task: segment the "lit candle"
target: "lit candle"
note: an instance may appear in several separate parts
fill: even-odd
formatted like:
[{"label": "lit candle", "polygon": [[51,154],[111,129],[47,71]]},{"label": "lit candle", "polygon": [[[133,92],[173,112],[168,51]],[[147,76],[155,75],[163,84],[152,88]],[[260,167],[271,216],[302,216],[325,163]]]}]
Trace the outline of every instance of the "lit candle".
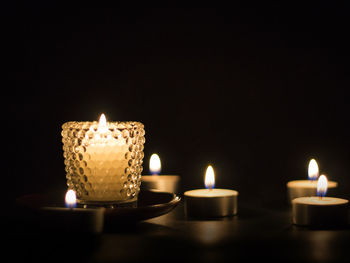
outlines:
[{"label": "lit candle", "polygon": [[[311,196],[315,195],[315,193],[317,186],[317,181],[319,174],[319,168],[317,163],[315,159],[311,159],[308,166],[308,179],[310,180],[297,180],[291,181],[287,183],[288,195],[288,201],[291,203],[292,200],[298,197]],[[333,190],[334,193],[337,186],[337,182],[333,181],[329,181],[328,184],[328,188],[332,190]]]},{"label": "lit candle", "polygon": [[68,122],[63,125],[62,137],[66,169],[67,184],[69,188],[75,190],[79,203],[90,204],[107,204],[135,202],[140,189],[143,158],[143,145],[145,141],[144,134],[143,124],[138,122],[107,122],[104,114],[102,114],[98,122]]},{"label": "lit candle", "polygon": [[104,223],[104,208],[76,208],[76,193],[72,190],[68,190],[65,197],[65,203],[66,207],[43,207],[41,210],[42,214],[45,218],[43,227],[45,227],[51,230],[61,231],[68,232],[81,232],[98,233],[102,232]]},{"label": "lit candle", "polygon": [[66,207],[71,208],[75,208],[76,206],[76,202],[77,202],[76,198],[76,194],[75,194],[74,190],[71,189],[67,191],[65,197],[65,203]]},{"label": "lit candle", "polygon": [[187,191],[184,193],[185,201],[185,212],[187,216],[192,217],[200,217],[205,218],[218,217],[231,216],[237,214],[237,204],[238,192],[234,190],[224,189],[218,189],[214,188],[215,184],[215,176],[214,171],[212,166],[208,166],[206,171],[205,178],[205,185],[207,189],[199,189]]},{"label": "lit candle", "polygon": [[158,154],[152,154],[150,158],[149,167],[150,167],[150,171],[152,175],[159,175],[161,171],[161,165],[160,156],[159,158]]},{"label": "lit candle", "polygon": [[84,197],[85,200],[102,201],[121,200],[122,198],[120,191],[123,187],[124,180],[120,175],[124,174],[124,169],[128,168],[128,161],[125,157],[125,154],[128,153],[128,146],[124,140],[118,140],[112,137],[112,132],[108,129],[106,119],[104,114],[102,114],[99,120],[97,131],[94,130],[94,127],[90,127],[92,137],[91,139],[87,133],[83,142],[86,147],[86,151],[83,155],[83,160],[86,154],[87,157],[87,166],[90,167],[91,174],[90,179],[90,184],[94,186],[92,193]]},{"label": "lit candle", "polygon": [[151,175],[143,175],[141,179],[142,181],[141,185],[141,189],[149,190],[154,189],[162,191],[174,193],[178,193],[180,189],[179,185],[180,181],[180,176],[176,175],[161,175],[161,162],[159,156],[156,154],[152,154],[150,160],[149,164]]},{"label": "lit candle", "polygon": [[317,187],[317,196],[306,197],[302,197],[296,198],[292,200],[293,220],[293,223],[297,225],[321,227],[334,226],[346,225],[348,220],[347,216],[348,200],[339,198],[329,197],[325,197],[327,191],[327,187],[328,183],[326,176],[322,175],[318,178]]}]

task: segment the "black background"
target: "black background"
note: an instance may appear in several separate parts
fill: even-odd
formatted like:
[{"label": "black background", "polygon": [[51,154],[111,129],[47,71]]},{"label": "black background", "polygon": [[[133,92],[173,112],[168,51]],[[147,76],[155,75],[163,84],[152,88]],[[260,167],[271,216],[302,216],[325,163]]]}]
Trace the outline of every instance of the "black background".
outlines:
[{"label": "black background", "polygon": [[2,36],[6,77],[1,96],[4,125],[2,141],[6,145],[3,172],[5,195],[11,199],[21,194],[66,188],[61,138],[61,125],[67,121],[95,121],[104,112],[109,120],[135,120],[145,123],[146,135],[144,173],[148,173],[148,161],[151,154],[157,152],[162,160],[164,174],[181,174],[184,190],[203,187],[204,170],[209,163],[213,164],[216,174],[216,186],[240,191],[240,200],[258,205],[273,205],[285,202],[286,182],[293,179],[306,179],[308,161],[312,156],[319,161],[321,171],[340,183],[340,195],[350,199],[349,135],[350,130],[349,69],[349,43],[348,39],[349,5],[321,0],[314,4],[298,4],[293,1],[267,2],[243,4],[236,0],[232,6],[204,8],[185,8],[176,6],[144,7],[132,2],[130,6],[98,7],[84,4],[77,6],[45,1],[32,1],[27,3],[13,2],[2,7],[3,27]]}]

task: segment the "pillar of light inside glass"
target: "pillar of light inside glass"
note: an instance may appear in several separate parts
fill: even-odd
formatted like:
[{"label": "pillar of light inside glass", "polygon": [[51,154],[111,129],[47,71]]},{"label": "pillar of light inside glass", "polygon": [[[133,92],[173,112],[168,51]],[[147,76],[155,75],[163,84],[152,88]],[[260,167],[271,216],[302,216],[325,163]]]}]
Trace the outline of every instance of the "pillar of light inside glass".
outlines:
[{"label": "pillar of light inside glass", "polygon": [[85,204],[115,204],[135,202],[139,193],[141,181],[141,176],[144,153],[145,133],[143,124],[139,122],[127,121],[129,122],[107,122],[104,113],[100,118],[99,122],[75,122],[75,121],[64,123],[62,127],[62,138],[67,182],[68,188],[74,190],[77,196],[77,202]]}]

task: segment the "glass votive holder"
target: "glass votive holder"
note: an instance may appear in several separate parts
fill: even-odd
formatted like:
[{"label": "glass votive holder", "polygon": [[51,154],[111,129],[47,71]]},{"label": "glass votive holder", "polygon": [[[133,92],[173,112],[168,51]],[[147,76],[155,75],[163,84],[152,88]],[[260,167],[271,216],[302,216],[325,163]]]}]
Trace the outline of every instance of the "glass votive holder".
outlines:
[{"label": "glass votive holder", "polygon": [[76,193],[78,202],[84,204],[104,205],[113,204],[127,203],[136,201],[140,190],[142,166],[144,154],[143,152],[145,140],[145,133],[143,124],[139,122],[106,122],[102,127],[100,123],[96,122],[67,122],[62,125],[62,137],[67,184],[69,189],[73,189]]}]

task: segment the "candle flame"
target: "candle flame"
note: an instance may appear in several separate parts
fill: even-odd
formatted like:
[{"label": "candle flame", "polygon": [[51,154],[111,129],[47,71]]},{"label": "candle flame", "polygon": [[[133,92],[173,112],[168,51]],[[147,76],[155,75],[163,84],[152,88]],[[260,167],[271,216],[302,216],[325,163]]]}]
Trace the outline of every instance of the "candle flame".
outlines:
[{"label": "candle flame", "polygon": [[105,133],[109,130],[108,129],[106,118],[104,114],[102,113],[99,119],[98,130],[99,133]]},{"label": "candle flame", "polygon": [[309,180],[316,180],[318,178],[319,174],[319,168],[317,163],[315,159],[311,159],[308,166],[308,174]]},{"label": "candle flame", "polygon": [[76,206],[76,195],[75,191],[70,189],[71,190],[68,190],[65,196],[65,199],[66,207],[72,208]]},{"label": "candle flame", "polygon": [[324,197],[326,194],[328,186],[328,181],[326,176],[325,175],[321,175],[318,180],[317,185],[317,196]]},{"label": "candle flame", "polygon": [[213,168],[211,165],[209,165],[206,170],[205,179],[205,187],[208,189],[213,189],[215,185],[215,176]]},{"label": "candle flame", "polygon": [[161,170],[161,162],[159,156],[156,154],[152,154],[150,158],[149,167],[151,174],[159,174]]}]

